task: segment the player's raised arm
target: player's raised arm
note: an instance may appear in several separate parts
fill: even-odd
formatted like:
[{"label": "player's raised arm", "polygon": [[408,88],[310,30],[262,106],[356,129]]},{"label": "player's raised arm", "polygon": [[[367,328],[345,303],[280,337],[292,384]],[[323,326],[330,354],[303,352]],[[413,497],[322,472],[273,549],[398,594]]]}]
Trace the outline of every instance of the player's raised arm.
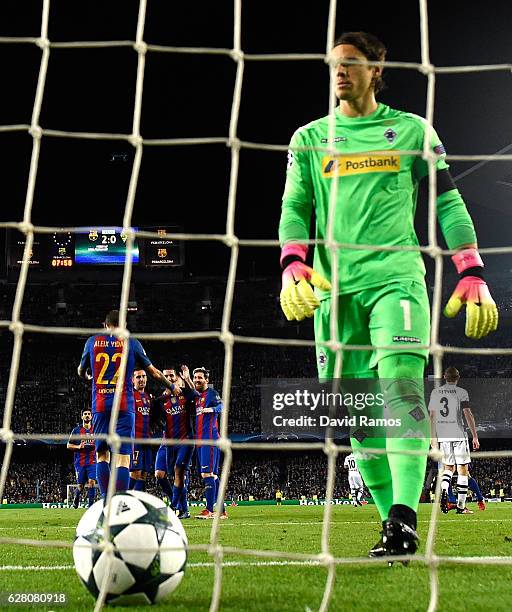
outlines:
[{"label": "player's raised arm", "polygon": [[165,376],[162,371],[161,371],[153,365],[151,364],[146,367],[147,373],[169,390],[175,395],[179,395],[180,391],[180,387],[170,382]]}]

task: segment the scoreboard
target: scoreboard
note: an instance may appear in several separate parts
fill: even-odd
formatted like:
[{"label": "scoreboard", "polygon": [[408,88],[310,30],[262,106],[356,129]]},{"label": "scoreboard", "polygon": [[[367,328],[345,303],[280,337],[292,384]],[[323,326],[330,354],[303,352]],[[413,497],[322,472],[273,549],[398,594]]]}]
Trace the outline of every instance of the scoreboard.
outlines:
[{"label": "scoreboard", "polygon": [[[127,237],[121,227],[86,227],[74,232],[57,232],[50,234],[35,234],[32,251],[29,256],[29,268],[43,270],[59,269],[63,270],[121,266],[125,264]],[[180,267],[184,265],[184,243],[169,238],[168,234],[180,232],[180,228],[160,226],[139,229],[156,233],[158,238],[144,238],[136,236],[132,245],[131,254],[134,267],[160,268],[171,267]],[[15,229],[7,232],[7,263],[9,268],[19,268],[22,264],[26,237]]]},{"label": "scoreboard", "polygon": [[[91,227],[75,234],[75,263],[87,265],[123,265],[125,261],[127,251],[126,249],[127,235],[123,232],[122,228],[115,227],[103,228],[93,228]],[[139,248],[137,239],[135,239],[131,250],[132,260],[133,264],[139,264]]]}]

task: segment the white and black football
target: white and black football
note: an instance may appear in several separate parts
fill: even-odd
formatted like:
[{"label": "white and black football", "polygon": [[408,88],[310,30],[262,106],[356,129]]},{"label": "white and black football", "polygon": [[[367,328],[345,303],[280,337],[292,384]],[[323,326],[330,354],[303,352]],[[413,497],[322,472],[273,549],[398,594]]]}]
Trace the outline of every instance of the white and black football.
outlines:
[{"label": "white and black football", "polygon": [[187,538],[181,522],[162,500],[150,494],[134,490],[123,492],[118,492],[113,496],[110,515],[105,512],[103,499],[95,503],[85,512],[77,526],[73,550],[75,568],[82,582],[94,597],[98,596],[107,568],[109,553],[98,548],[104,541],[104,531],[107,521],[110,528],[110,540],[114,546],[110,576],[107,591],[106,602],[121,605],[141,605],[159,602],[174,591],[183,577],[187,558]]}]

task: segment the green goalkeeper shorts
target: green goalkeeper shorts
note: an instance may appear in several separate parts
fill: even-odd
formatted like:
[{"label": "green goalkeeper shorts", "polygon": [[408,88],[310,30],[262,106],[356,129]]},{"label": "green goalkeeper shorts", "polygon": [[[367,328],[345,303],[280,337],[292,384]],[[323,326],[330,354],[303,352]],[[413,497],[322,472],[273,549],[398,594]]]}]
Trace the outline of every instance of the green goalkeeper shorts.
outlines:
[{"label": "green goalkeeper shorts", "polygon": [[[420,355],[428,361],[428,350],[417,348],[418,345],[428,345],[430,332],[430,308],[425,284],[414,281],[403,280],[351,294],[340,295],[338,305],[338,341],[345,344],[401,347],[401,353]],[[393,353],[393,349],[382,349],[376,348],[372,350],[342,350],[342,377],[373,377],[377,374],[374,369],[382,358]],[[331,298],[322,300],[319,308],[315,311],[314,326],[316,342],[326,342],[330,340],[330,322]],[[318,372],[321,379],[330,379],[334,377],[335,361],[335,353],[326,347],[317,345],[316,350]]]}]

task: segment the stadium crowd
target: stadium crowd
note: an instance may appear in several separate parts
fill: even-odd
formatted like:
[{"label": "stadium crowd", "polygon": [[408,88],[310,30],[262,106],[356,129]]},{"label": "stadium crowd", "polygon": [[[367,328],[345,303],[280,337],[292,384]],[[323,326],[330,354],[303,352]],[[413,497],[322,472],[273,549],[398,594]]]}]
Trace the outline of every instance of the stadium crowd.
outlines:
[{"label": "stadium crowd", "polygon": [[[323,453],[290,454],[270,453],[245,452],[235,453],[228,483],[226,498],[233,501],[274,499],[276,490],[280,488],[285,499],[311,499],[316,496],[320,499],[325,497],[327,477],[327,460]],[[43,454],[47,461],[30,461],[28,455],[31,449],[32,458],[41,454],[41,450],[34,452],[34,446],[17,449],[21,458],[14,457],[9,471],[4,498],[9,503],[66,502],[66,485],[76,484],[73,467],[66,454],[72,454],[61,447],[44,447]],[[473,461],[471,473],[478,482],[484,495],[488,497],[493,489],[497,491],[503,488],[505,497],[512,497],[512,457]],[[344,455],[339,455],[337,464],[333,498],[348,498],[350,492],[347,479],[347,472],[343,467]],[[190,473],[189,498],[192,502],[202,500],[203,491],[197,471],[194,467]],[[147,491],[161,497],[161,492],[152,474],[148,481]],[[59,460],[49,461],[49,456],[58,456]]]}]

